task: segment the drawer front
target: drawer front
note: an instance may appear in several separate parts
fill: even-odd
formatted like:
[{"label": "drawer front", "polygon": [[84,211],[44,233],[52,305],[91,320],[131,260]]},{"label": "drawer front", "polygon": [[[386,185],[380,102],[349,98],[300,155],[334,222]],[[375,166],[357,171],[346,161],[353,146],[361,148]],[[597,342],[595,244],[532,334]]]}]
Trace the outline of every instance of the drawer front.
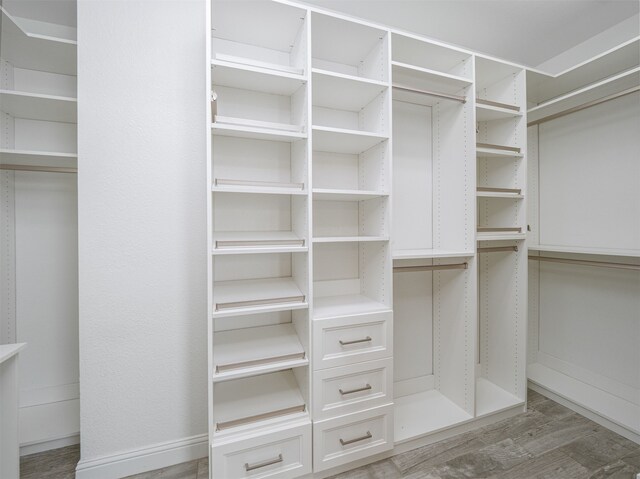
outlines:
[{"label": "drawer front", "polygon": [[391,357],[393,344],[392,331],[392,312],[384,312],[318,320],[314,320],[314,369],[322,369],[346,365],[366,361]]},{"label": "drawer front", "polygon": [[315,420],[322,420],[341,415],[357,412],[390,403],[393,399],[393,362],[391,358],[369,361],[352,365],[316,371],[313,373],[314,391],[314,399],[313,403]]},{"label": "drawer front", "polygon": [[325,470],[389,450],[393,448],[393,405],[389,405],[358,413],[314,423],[314,471],[317,472]]},{"label": "drawer front", "polygon": [[311,473],[312,468],[311,455],[311,424],[271,432],[266,434],[219,445],[213,444],[213,477],[218,478],[231,479],[250,478],[254,479],[275,477],[285,479],[296,478]]}]

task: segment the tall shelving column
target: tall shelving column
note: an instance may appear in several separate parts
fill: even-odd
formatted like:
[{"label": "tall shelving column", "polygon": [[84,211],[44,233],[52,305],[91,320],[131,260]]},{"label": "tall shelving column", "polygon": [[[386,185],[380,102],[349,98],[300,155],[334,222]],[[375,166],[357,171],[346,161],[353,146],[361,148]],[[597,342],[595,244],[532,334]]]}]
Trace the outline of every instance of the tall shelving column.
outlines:
[{"label": "tall shelving column", "polygon": [[526,399],[526,343],[527,291],[526,204],[526,98],[525,71],[520,67],[476,56],[477,184],[477,199],[479,299],[479,315],[478,368],[476,388],[476,416],[478,417],[521,406]]},{"label": "tall shelving column", "polygon": [[313,296],[312,303],[313,343],[313,377],[314,471],[319,472],[393,448],[392,364],[391,254],[389,245],[390,225],[390,123],[389,36],[387,31],[335,16],[313,12],[311,20],[312,91]]},{"label": "tall shelving column", "polygon": [[233,478],[254,475],[292,478],[311,473],[310,370],[309,276],[310,206],[308,50],[309,19],[306,10],[274,2],[256,2],[249,10],[242,2],[211,1],[211,46],[207,61],[211,68],[207,86],[211,96],[211,141],[207,179],[210,197],[208,204],[209,266],[209,411],[210,471],[213,477]]}]

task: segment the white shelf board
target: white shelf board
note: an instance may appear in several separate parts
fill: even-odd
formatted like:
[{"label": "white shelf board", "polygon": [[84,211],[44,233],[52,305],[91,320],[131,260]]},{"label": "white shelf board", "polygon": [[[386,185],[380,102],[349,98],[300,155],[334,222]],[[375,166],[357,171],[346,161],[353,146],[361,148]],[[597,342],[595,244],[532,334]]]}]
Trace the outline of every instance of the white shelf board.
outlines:
[{"label": "white shelf board", "polygon": [[397,250],[393,251],[393,260],[412,259],[429,259],[446,258],[469,257],[474,256],[475,252],[473,251],[460,251],[436,249],[414,249],[410,250]]},{"label": "white shelf board", "polygon": [[2,14],[1,22],[2,26],[2,58],[10,63],[15,67],[33,70],[38,70],[53,73],[69,75],[76,75],[77,69],[77,54],[76,49],[77,41],[27,30],[27,22],[9,14],[4,8],[0,6]]},{"label": "white shelf board", "polygon": [[279,246],[275,245],[267,246],[233,247],[215,248],[216,241],[268,241],[297,240],[301,240],[295,233],[288,231],[275,231],[273,232],[214,232],[213,237],[213,255],[220,255],[251,254],[278,253],[284,253],[307,252],[308,248],[305,241],[305,246]]},{"label": "white shelf board", "polygon": [[306,133],[264,128],[254,127],[242,125],[235,125],[212,123],[212,133],[217,136],[225,136],[273,141],[293,142],[307,137]]},{"label": "white shelf board", "polygon": [[486,233],[477,233],[477,241],[490,241],[513,240],[519,240],[526,239],[526,233],[504,232],[506,233],[494,232],[488,232]]},{"label": "white shelf board", "polygon": [[236,193],[259,194],[286,195],[295,195],[302,196],[307,195],[307,191],[303,189],[290,188],[284,187],[254,186],[230,185],[213,185],[211,189],[215,193]]},{"label": "white shelf board", "polygon": [[640,435],[640,405],[628,401],[557,371],[539,363],[534,363],[527,366],[527,376],[530,381],[546,389],[619,425]]},{"label": "white shelf board", "polygon": [[472,420],[473,416],[465,411],[437,390],[434,389],[394,399],[394,443],[399,444],[432,433],[446,429]]},{"label": "white shelf board", "polygon": [[505,410],[525,403],[525,401],[510,393],[484,378],[480,377],[476,379],[476,417],[480,417]]},{"label": "white shelf board", "polygon": [[372,199],[382,197],[389,196],[389,192],[377,191],[359,190],[337,189],[329,189],[313,188],[313,200],[336,201],[358,201]]},{"label": "white shelf board", "polygon": [[480,104],[476,103],[476,121],[491,121],[512,118],[518,117],[522,117],[523,115],[522,111],[516,111],[506,108],[489,105]]},{"label": "white shelf board", "polygon": [[[309,362],[295,329],[292,323],[268,326],[256,327],[217,332],[214,336],[213,361],[214,367],[213,382],[242,378],[307,365]],[[295,355],[304,355],[294,359],[283,359],[272,361],[268,359]],[[261,361],[265,363],[242,366],[242,363]],[[241,367],[227,368],[222,367],[236,364]],[[220,371],[216,371],[217,366],[221,366]]]},{"label": "white shelf board", "polygon": [[77,98],[22,92],[12,90],[0,89],[0,110],[13,116],[19,118],[70,123],[77,123]]},{"label": "white shelf board", "polygon": [[461,90],[473,84],[472,80],[463,77],[395,61],[392,61],[392,77],[393,83],[413,88],[427,90],[432,90],[447,94],[460,94]]},{"label": "white shelf board", "polygon": [[[266,414],[274,411],[306,405],[292,371],[288,370],[215,384],[214,392],[214,423],[231,421]],[[308,417],[308,411],[277,418],[267,419],[221,431],[216,431],[216,435],[221,436],[258,427],[262,425]]]},{"label": "white shelf board", "polygon": [[222,303],[265,300],[289,297],[304,296],[292,278],[286,277],[284,278],[275,278],[248,280],[220,281],[214,283],[213,295],[214,307],[213,317],[217,318],[277,311],[282,311],[308,308],[308,303],[306,299],[301,302],[270,304],[233,308],[216,311],[215,304]]},{"label": "white shelf board", "polygon": [[510,151],[495,149],[492,148],[476,147],[476,156],[479,158],[521,158],[524,156],[522,153],[518,153]]},{"label": "white shelf board", "polygon": [[77,153],[68,153],[28,150],[0,149],[0,163],[22,165],[32,165],[62,167],[77,167]]},{"label": "white shelf board", "polygon": [[340,236],[338,237],[314,237],[312,240],[313,243],[336,243],[359,242],[380,242],[389,241],[389,236]]},{"label": "white shelf board", "polygon": [[635,67],[605,79],[540,104],[528,110],[528,121],[531,122],[547,116],[552,115],[613,94],[619,93],[623,91],[640,85],[640,67]]},{"label": "white shelf board", "polygon": [[313,319],[324,319],[334,317],[379,312],[392,311],[389,307],[366,296],[362,295],[340,295],[336,296],[331,296],[315,297],[313,305]]},{"label": "white shelf board", "polygon": [[635,258],[640,258],[640,250],[613,249],[601,248],[592,248],[572,246],[537,245],[528,245],[528,250],[531,251],[545,252],[564,253],[609,256],[615,256]]},{"label": "white shelf board", "polygon": [[350,75],[332,72],[325,70],[315,68],[312,70],[313,82],[313,96],[312,101],[313,105],[323,107],[341,110],[354,111],[359,111],[367,105],[376,97],[388,88],[388,84],[383,82]]},{"label": "white shelf board", "polygon": [[0,345],[0,364],[1,364],[17,354],[27,347],[27,343],[11,343],[9,344],[4,344]]},{"label": "white shelf board", "polygon": [[476,196],[480,198],[500,198],[519,199],[523,199],[524,195],[520,194],[505,192],[493,192],[479,191],[481,192],[476,192]]},{"label": "white shelf board", "polygon": [[379,134],[361,131],[321,126],[312,126],[313,138],[313,147],[314,151],[320,151],[351,154],[359,154],[388,139],[388,136],[379,135]]},{"label": "white shelf board", "polygon": [[279,71],[263,67],[246,64],[237,63],[215,59],[211,61],[213,86],[218,85],[247,90],[256,91],[273,94],[290,96],[302,86],[306,83],[306,79],[303,75],[284,71]]}]

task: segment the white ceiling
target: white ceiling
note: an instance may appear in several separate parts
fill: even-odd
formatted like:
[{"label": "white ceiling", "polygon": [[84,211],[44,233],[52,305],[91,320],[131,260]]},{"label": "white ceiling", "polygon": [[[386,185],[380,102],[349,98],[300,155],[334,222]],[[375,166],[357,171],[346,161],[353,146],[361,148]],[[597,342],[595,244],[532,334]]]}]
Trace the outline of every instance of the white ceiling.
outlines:
[{"label": "white ceiling", "polygon": [[76,0],[1,0],[3,6],[13,15],[32,19],[47,22],[76,27]]},{"label": "white ceiling", "polygon": [[529,66],[536,66],[605,30],[638,13],[640,4],[639,0],[306,0],[307,3],[338,11],[433,38]]}]

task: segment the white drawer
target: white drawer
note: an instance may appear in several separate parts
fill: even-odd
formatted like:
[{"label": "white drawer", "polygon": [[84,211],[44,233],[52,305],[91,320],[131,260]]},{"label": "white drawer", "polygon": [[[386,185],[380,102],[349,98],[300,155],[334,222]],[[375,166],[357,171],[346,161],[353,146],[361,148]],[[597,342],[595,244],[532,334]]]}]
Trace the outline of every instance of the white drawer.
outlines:
[{"label": "white drawer", "polygon": [[315,420],[322,420],[337,416],[356,412],[393,402],[393,362],[392,358],[383,359],[334,368],[320,370],[313,373],[314,390],[314,399],[313,403]]},{"label": "white drawer", "polygon": [[319,320],[313,320],[314,334],[313,363],[316,370],[384,358],[392,356],[393,343],[392,332],[392,312],[377,313],[357,315]]},{"label": "white drawer", "polygon": [[314,447],[314,471],[317,472],[325,470],[389,450],[393,448],[393,405],[387,405],[363,412],[349,415],[314,423],[313,435]]},{"label": "white drawer", "polygon": [[312,469],[311,452],[311,424],[277,430],[236,441],[213,446],[213,477],[217,479],[229,479],[250,478],[254,479],[276,477],[280,479],[292,479],[311,473]]}]

